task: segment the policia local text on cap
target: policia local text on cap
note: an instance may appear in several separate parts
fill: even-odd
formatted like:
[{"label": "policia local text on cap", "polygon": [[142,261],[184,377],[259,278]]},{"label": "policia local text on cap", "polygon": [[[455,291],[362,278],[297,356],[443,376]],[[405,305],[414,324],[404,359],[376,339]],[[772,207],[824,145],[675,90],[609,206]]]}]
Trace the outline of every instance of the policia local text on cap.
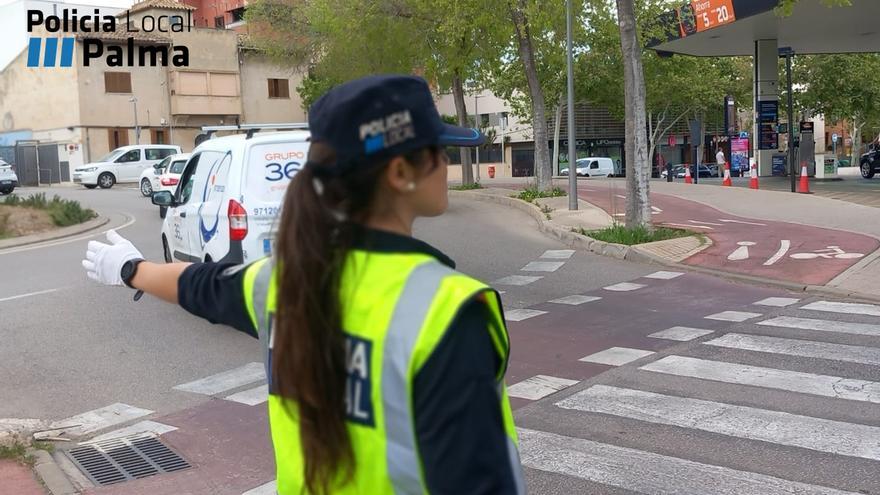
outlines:
[{"label": "policia local text on cap", "polygon": [[503,380],[509,356],[509,341],[498,294],[487,285],[455,271],[452,260],[428,244],[410,237],[414,219],[441,215],[447,207],[447,164],[444,146],[478,146],[485,139],[478,131],[443,124],[424,79],[405,76],[371,76],[335,87],[313,104],[308,115],[312,142],[306,166],[294,178],[286,194],[275,255],[243,267],[211,263],[148,263],[131,243],[114,232],[108,232],[109,245],[91,241],[83,264],[90,278],[108,285],[127,285],[176,304],[212,322],[228,324],[261,340],[269,385],[269,416],[277,469],[278,494],[316,494],[525,493],[512,415]]}]

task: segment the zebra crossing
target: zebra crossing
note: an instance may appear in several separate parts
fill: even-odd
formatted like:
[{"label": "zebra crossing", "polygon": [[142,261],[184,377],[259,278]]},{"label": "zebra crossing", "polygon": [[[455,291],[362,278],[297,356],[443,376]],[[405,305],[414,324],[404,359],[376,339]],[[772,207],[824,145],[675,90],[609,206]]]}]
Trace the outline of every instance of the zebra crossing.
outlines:
[{"label": "zebra crossing", "polygon": [[608,493],[626,491],[645,494],[729,495],[822,494],[880,494],[880,306],[830,301],[801,302],[790,298],[772,298],[754,302],[754,310],[766,312],[740,321],[730,317],[730,327],[715,332],[683,327],[661,328],[647,336],[677,342],[660,353],[646,354],[636,361],[593,359],[616,367],[592,379],[567,388],[518,415],[521,457],[524,467],[563,477],[572,477],[608,487]]}]

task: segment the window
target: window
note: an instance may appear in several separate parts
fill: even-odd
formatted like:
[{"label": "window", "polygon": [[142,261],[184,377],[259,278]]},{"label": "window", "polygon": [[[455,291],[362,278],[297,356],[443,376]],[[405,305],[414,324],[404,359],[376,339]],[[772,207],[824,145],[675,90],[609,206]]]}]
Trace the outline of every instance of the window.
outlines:
[{"label": "window", "polygon": [[186,160],[177,160],[172,163],[169,170],[169,173],[178,174],[182,173],[187,162]]},{"label": "window", "polygon": [[503,130],[507,128],[508,126],[508,112],[501,112],[499,115],[499,120],[500,128]]},{"label": "window", "polygon": [[131,74],[128,72],[104,72],[105,92],[108,93],[125,93],[129,94],[132,92],[131,81]]},{"label": "window", "polygon": [[218,16],[214,18],[214,24],[215,28],[220,29],[225,29],[225,16]]},{"label": "window", "polygon": [[201,154],[196,154],[188,161],[188,165],[183,172],[179,184],[183,184],[183,187],[178,186],[176,193],[177,197],[176,199],[178,204],[186,204],[190,198],[193,188],[195,178],[195,174]]},{"label": "window", "polygon": [[233,23],[236,22],[240,22],[244,21],[245,9],[244,7],[240,7],[230,11]]},{"label": "window", "polygon": [[286,79],[268,79],[268,88],[269,98],[282,98],[289,99],[289,81]]},{"label": "window", "polygon": [[145,150],[146,160],[160,160],[169,156],[175,153],[175,150],[168,148],[149,148]]},{"label": "window", "polygon": [[140,149],[135,149],[127,152],[118,158],[115,162],[119,163],[136,162],[140,160]]},{"label": "window", "polygon": [[151,129],[151,144],[167,144],[165,133],[165,130],[161,129]]},{"label": "window", "polygon": [[480,127],[483,128],[487,127],[490,125],[490,121],[489,114],[480,114]]},{"label": "window", "polygon": [[128,137],[128,133],[127,129],[117,128],[108,129],[108,137],[109,149],[114,150],[122,146],[126,146],[129,144]]},{"label": "window", "polygon": [[599,164],[598,161],[592,161],[590,164],[590,169],[597,169],[599,168]]}]

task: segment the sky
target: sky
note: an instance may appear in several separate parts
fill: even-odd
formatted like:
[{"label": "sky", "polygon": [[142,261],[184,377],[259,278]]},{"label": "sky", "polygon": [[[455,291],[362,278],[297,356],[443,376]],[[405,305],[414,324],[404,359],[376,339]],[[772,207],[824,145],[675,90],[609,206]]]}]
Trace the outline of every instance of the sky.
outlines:
[{"label": "sky", "polygon": [[[109,7],[128,8],[134,3],[133,0],[74,0],[69,2],[64,0],[54,0],[54,2],[59,4],[70,3],[82,5],[93,5]],[[13,3],[20,0],[0,0],[0,6],[2,6]]]}]

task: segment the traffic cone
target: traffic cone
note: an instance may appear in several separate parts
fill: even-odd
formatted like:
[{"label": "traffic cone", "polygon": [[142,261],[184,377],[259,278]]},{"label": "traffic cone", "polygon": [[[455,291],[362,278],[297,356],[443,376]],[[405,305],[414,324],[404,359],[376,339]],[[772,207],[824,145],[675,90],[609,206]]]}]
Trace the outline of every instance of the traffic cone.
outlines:
[{"label": "traffic cone", "polygon": [[684,179],[686,184],[692,184],[693,182],[692,177],[690,171],[690,166],[686,164],[685,169],[685,175]]},{"label": "traffic cone", "polygon": [[726,162],[725,165],[724,174],[724,178],[722,182],[722,186],[732,186],[732,182],[730,174],[730,167],[729,162]]},{"label": "traffic cone", "polygon": [[749,189],[759,189],[758,177],[755,159],[751,157],[750,162],[750,180]]},{"label": "traffic cone", "polygon": [[802,167],[799,186],[797,192],[805,194],[810,194],[809,185],[808,172],[806,162],[802,163]]}]

